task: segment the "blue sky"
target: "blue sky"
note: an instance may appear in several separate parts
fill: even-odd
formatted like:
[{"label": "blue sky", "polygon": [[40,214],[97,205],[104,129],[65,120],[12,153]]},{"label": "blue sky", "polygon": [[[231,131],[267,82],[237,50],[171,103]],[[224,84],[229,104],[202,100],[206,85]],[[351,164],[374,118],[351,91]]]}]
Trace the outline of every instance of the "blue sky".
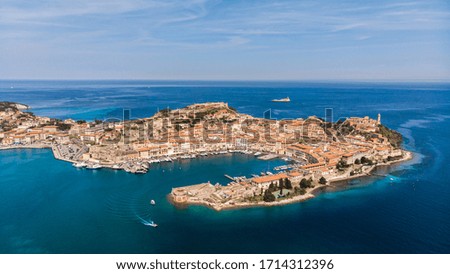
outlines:
[{"label": "blue sky", "polygon": [[0,0],[0,79],[166,79],[275,80],[450,80],[450,2],[445,0],[363,1],[300,1],[245,1],[191,0],[169,1],[119,0],[80,0],[76,1],[60,0]]}]

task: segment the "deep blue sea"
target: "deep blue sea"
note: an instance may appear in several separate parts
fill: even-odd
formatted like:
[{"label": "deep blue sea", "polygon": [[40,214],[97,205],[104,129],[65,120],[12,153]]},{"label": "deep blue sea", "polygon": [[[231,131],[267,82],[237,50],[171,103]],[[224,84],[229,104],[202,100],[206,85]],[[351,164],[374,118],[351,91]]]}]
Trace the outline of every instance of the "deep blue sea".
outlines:
[{"label": "deep blue sea", "polygon": [[[331,189],[306,202],[277,207],[244,209],[219,212],[200,206],[177,208],[168,202],[166,196],[173,187],[208,181],[226,183],[225,173],[234,176],[258,173],[280,164],[281,160],[261,161],[248,155],[217,156],[154,165],[146,175],[136,175],[110,170],[77,170],[68,163],[54,159],[50,150],[29,149],[0,151],[0,253],[450,253],[450,84],[426,83],[326,83],[264,82],[179,82],[157,81],[0,81],[0,101],[13,101],[28,104],[36,115],[90,120],[120,117],[123,108],[131,109],[133,118],[152,116],[158,109],[183,107],[193,103],[224,100],[241,112],[261,117],[266,110],[271,109],[273,119],[304,117],[315,115],[323,118],[326,108],[334,108],[334,118],[369,115],[374,118],[380,113],[384,124],[401,132],[405,137],[404,147],[415,152],[414,160],[376,172],[389,174],[388,177],[373,177],[350,181],[336,189]],[[292,102],[287,104],[273,103],[271,99],[290,96]],[[153,220],[160,225],[156,229],[143,225],[141,219]],[[156,200],[156,206],[149,206],[150,199]]]}]

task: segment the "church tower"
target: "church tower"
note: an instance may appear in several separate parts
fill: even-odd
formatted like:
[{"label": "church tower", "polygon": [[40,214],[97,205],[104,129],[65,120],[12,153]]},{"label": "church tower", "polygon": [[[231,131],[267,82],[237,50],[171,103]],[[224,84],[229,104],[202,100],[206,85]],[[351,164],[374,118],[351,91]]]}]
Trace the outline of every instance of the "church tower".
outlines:
[{"label": "church tower", "polygon": [[379,112],[377,119],[377,125],[380,125],[381,123],[381,115]]}]

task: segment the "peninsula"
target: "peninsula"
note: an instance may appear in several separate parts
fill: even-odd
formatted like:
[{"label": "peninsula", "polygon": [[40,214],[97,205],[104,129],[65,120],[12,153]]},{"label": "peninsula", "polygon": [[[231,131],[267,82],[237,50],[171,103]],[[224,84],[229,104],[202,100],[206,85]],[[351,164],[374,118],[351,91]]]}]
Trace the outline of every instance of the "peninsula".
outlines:
[{"label": "peninsula", "polygon": [[250,177],[230,177],[229,185],[207,182],[172,189],[169,198],[176,205],[200,204],[218,210],[240,207],[276,205],[305,200],[314,197],[314,191],[333,182],[368,175],[377,165],[387,165],[409,159],[412,153],[401,149],[402,137],[399,133],[384,126],[381,122],[381,114],[375,120],[368,117],[353,117],[333,123],[314,116],[289,120],[274,120],[254,117],[239,113],[224,102],[195,104],[181,109],[163,109],[151,117],[137,120],[113,119],[89,122],[69,119],[63,120],[37,116],[27,111],[29,106],[10,102],[0,102],[0,149],[25,148],[51,148],[55,158],[73,163],[74,167],[95,169],[102,168],[122,169],[134,173],[146,173],[151,163],[206,156],[212,154],[239,153],[252,154],[262,159],[283,158],[287,164],[277,167],[274,173],[266,172]]}]

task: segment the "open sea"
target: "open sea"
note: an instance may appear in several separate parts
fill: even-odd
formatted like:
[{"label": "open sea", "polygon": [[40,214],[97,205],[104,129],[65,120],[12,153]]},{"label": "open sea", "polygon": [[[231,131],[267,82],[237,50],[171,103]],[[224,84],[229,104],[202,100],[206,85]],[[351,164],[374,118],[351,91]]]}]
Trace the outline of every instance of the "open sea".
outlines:
[{"label": "open sea", "polygon": [[[282,160],[262,161],[248,155],[225,155],[153,165],[146,175],[135,175],[113,170],[78,170],[69,163],[55,160],[49,149],[0,150],[0,253],[450,253],[450,84],[436,83],[334,83],[278,82],[76,81],[27,81],[1,80],[0,85],[0,101],[13,101],[30,105],[34,114],[57,118],[92,119],[121,118],[122,108],[131,109],[131,116],[136,118],[152,116],[158,109],[169,107],[173,109],[200,102],[225,101],[240,112],[262,117],[265,110],[271,109],[273,118],[278,119],[325,115],[325,108],[333,108],[334,119],[353,116],[370,116],[374,118],[381,112],[382,123],[404,134],[404,147],[415,152],[414,160],[378,171],[389,176],[357,179],[325,191],[316,198],[305,202],[276,207],[251,208],[218,212],[199,206],[177,208],[168,202],[167,195],[174,187],[209,181],[227,183],[224,173],[235,176],[256,174],[282,164]],[[287,97],[291,98],[291,103],[272,103],[271,99]],[[142,225],[146,220],[153,220],[160,225],[157,229]],[[148,205],[151,199],[156,200],[156,206]]]}]

